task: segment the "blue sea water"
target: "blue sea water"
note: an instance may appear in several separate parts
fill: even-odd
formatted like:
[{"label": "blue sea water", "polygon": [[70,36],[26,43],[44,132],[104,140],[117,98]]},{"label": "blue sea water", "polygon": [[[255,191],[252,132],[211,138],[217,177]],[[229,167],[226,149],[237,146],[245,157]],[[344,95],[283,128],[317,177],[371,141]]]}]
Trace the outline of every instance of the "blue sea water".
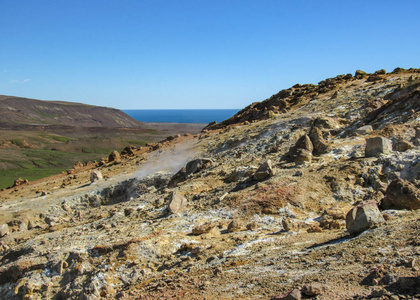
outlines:
[{"label": "blue sea water", "polygon": [[214,121],[219,122],[223,121],[231,117],[239,111],[235,109],[190,109],[182,110],[184,109],[164,110],[166,109],[159,110],[152,109],[148,110],[122,110],[127,114],[137,120],[141,122],[175,123],[198,123],[207,124]]}]

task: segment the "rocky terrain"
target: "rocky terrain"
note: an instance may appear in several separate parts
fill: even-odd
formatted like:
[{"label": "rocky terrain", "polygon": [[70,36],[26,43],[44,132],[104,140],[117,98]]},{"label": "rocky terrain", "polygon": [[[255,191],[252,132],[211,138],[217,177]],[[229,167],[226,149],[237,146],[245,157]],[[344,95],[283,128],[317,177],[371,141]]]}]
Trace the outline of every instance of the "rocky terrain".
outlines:
[{"label": "rocky terrain", "polygon": [[143,147],[127,147],[122,153],[114,152],[101,162],[77,165],[66,173],[30,183],[19,182],[15,187],[0,192],[0,294],[3,299],[372,299],[420,299],[420,112],[420,69],[397,69],[390,73],[380,70],[371,75],[361,71],[324,80],[317,85],[296,85],[261,102],[252,104],[230,119],[218,124],[209,124],[200,134],[169,137],[161,142]]}]

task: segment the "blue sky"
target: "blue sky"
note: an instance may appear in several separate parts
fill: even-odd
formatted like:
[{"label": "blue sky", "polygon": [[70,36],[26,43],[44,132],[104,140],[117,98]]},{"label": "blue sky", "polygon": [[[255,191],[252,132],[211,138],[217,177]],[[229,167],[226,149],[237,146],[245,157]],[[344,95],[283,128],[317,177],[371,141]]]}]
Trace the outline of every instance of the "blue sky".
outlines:
[{"label": "blue sky", "polygon": [[168,1],[158,0],[143,1],[105,0],[1,0],[0,8],[0,94],[19,96],[47,100],[64,100],[124,109],[219,108],[241,108],[255,101],[261,101],[283,89],[298,83],[316,83],[327,78],[361,69],[370,72],[384,68],[389,72],[397,67],[420,68],[420,0],[394,1],[383,0],[359,1],[291,1],[203,0]]}]

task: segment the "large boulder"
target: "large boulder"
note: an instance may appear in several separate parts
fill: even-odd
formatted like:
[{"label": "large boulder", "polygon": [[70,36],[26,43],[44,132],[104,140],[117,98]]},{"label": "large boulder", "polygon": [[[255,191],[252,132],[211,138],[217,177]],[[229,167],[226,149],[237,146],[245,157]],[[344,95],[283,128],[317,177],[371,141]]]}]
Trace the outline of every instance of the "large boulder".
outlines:
[{"label": "large boulder", "polygon": [[386,138],[382,137],[374,137],[366,140],[365,156],[368,157],[377,157],[381,155],[382,154],[391,154],[392,152],[392,144],[390,140]]},{"label": "large boulder", "polygon": [[399,209],[407,209],[409,210],[420,209],[420,190],[413,184],[403,179],[398,178],[390,183],[386,190],[385,197],[382,202],[381,208],[388,209],[392,208]]},{"label": "large boulder", "polygon": [[253,177],[254,180],[260,181],[268,178],[269,177],[273,176],[275,173],[272,167],[272,162],[271,160],[267,160],[262,164],[260,166],[255,173]]},{"label": "large boulder", "polygon": [[92,171],[90,175],[90,179],[91,183],[92,183],[101,179],[103,179],[103,177],[102,172],[98,170],[93,170],[95,171]]},{"label": "large boulder", "polygon": [[167,208],[170,213],[175,214],[180,212],[184,210],[187,204],[187,199],[178,192],[176,191],[175,191],[171,193],[169,204]]},{"label": "large boulder", "polygon": [[322,131],[317,127],[312,127],[309,133],[309,136],[312,142],[313,146],[313,154],[318,155],[324,154],[330,151],[330,146],[328,142],[324,139]]},{"label": "large boulder", "polygon": [[117,152],[119,151],[114,151],[109,155],[108,160],[110,162],[121,162],[121,157],[119,153]]},{"label": "large boulder", "polygon": [[346,216],[346,227],[350,234],[358,234],[364,231],[377,224],[383,223],[385,221],[375,201],[371,200],[369,201],[361,202],[350,210]]},{"label": "large boulder", "polygon": [[308,135],[304,135],[300,137],[296,143],[294,148],[297,149],[304,149],[312,153],[312,152],[314,148],[313,144],[311,141],[311,140]]},{"label": "large boulder", "polygon": [[200,159],[196,159],[187,163],[186,168],[186,176],[197,172],[212,165],[213,162],[214,161],[208,158],[198,158]]}]

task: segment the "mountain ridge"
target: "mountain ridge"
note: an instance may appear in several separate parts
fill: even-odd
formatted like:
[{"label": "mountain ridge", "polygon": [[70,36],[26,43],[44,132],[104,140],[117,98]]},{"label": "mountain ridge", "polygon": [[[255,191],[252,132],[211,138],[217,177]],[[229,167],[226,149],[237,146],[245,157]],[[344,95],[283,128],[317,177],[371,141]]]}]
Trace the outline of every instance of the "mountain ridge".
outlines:
[{"label": "mountain ridge", "polygon": [[144,127],[142,123],[129,116],[120,110],[113,108],[90,105],[81,103],[61,101],[48,101],[12,96],[0,95],[0,126],[4,128],[50,126],[96,127],[123,128],[139,128]]}]

